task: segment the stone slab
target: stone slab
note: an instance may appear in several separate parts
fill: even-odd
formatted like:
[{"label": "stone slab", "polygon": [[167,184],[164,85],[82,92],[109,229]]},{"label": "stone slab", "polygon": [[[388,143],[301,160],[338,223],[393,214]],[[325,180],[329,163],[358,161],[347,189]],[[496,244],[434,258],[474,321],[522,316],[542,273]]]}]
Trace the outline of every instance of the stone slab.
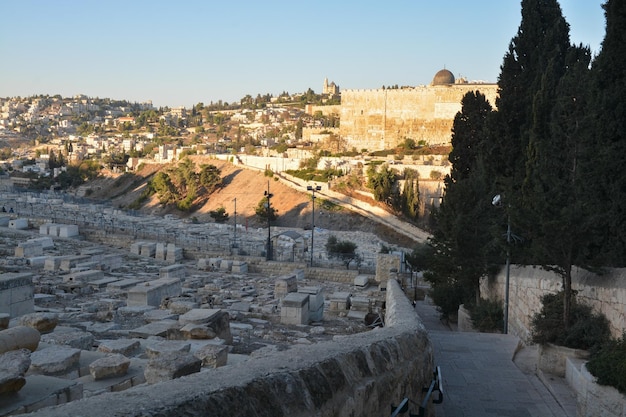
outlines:
[{"label": "stone slab", "polygon": [[179,324],[184,325],[190,323],[196,324],[209,323],[213,319],[220,313],[221,309],[193,309],[179,317]]},{"label": "stone slab", "polygon": [[163,321],[152,322],[129,331],[129,336],[132,337],[142,338],[145,339],[151,336],[156,336],[165,337],[168,330],[178,327],[178,322],[173,320],[161,320]]},{"label": "stone slab", "polygon": [[8,396],[0,396],[0,416],[11,415],[33,412],[47,406],[57,405],[78,400],[83,398],[83,385],[78,381],[42,375],[30,375],[26,377],[26,384],[16,395]]}]

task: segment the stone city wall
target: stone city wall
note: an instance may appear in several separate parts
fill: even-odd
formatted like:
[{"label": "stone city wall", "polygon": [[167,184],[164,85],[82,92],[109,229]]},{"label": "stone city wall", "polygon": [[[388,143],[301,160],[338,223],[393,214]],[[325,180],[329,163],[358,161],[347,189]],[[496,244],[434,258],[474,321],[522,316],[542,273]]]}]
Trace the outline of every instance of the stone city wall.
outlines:
[{"label": "stone city wall", "polygon": [[[562,289],[562,279],[554,273],[537,268],[512,265],[510,270],[509,287],[509,332],[528,342],[531,338],[531,330],[530,321],[532,316],[541,310],[541,296],[547,293],[556,293]],[[577,301],[593,307],[594,311],[603,313],[610,322],[611,332],[614,337],[620,337],[626,329],[626,269],[612,269],[602,276],[575,267],[572,273],[572,289],[577,291]],[[484,298],[503,300],[506,274],[504,269],[494,278],[481,280],[481,293]]]},{"label": "stone city wall", "polygon": [[497,84],[456,84],[447,86],[421,86],[413,88],[364,90],[342,90],[340,136],[347,141],[347,148],[366,149],[370,151],[393,148],[408,138],[432,144],[450,143],[453,120],[457,112],[461,110],[461,99],[468,92],[477,90],[484,94],[494,107],[497,90]]},{"label": "stone city wall", "polygon": [[[192,415],[219,415],[223,417],[248,415],[261,416],[356,416],[369,417],[389,415],[391,404],[399,404],[405,396],[417,404],[421,403],[422,388],[427,387],[432,377],[433,365],[433,347],[418,316],[396,282],[392,280],[387,287],[387,304],[386,327],[367,332],[338,338],[334,341],[298,346],[239,363],[156,384],[139,386],[130,390],[114,393],[106,393],[30,414],[34,416],[58,417],[72,415],[84,415],[88,409],[90,417],[101,417],[115,415],[169,416]],[[417,412],[414,405],[412,411]]]}]

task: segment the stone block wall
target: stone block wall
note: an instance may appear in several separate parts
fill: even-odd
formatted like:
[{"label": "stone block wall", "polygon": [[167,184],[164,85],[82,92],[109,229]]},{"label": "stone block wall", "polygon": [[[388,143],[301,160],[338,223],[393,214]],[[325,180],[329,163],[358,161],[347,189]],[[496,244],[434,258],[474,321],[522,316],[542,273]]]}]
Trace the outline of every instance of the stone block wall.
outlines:
[{"label": "stone block wall", "polygon": [[[531,341],[531,330],[530,321],[533,315],[541,310],[541,295],[548,293],[556,293],[562,289],[562,278],[553,273],[537,268],[512,265],[510,270],[509,285],[509,332],[516,335],[526,342]],[[576,300],[593,307],[594,311],[603,313],[610,322],[612,335],[620,338],[626,327],[626,269],[612,269],[602,276],[575,267],[572,274],[572,289],[578,292]],[[495,278],[486,278],[481,281],[481,294],[484,298],[504,300],[505,270],[503,269]]]},{"label": "stone block wall", "polygon": [[224,417],[248,415],[263,416],[346,416],[377,417],[390,414],[390,404],[399,404],[405,396],[417,403],[421,402],[422,388],[427,387],[432,377],[433,363],[433,348],[426,332],[417,315],[397,283],[389,282],[387,289],[387,326],[373,331],[338,338],[332,341],[310,345],[299,345],[231,366],[218,368],[149,386],[140,386],[127,391],[103,394],[59,407],[44,410],[31,416],[62,417],[69,415],[81,415],[88,409],[91,417],[101,417],[115,415],[135,415],[140,409],[142,416],[217,415]]}]

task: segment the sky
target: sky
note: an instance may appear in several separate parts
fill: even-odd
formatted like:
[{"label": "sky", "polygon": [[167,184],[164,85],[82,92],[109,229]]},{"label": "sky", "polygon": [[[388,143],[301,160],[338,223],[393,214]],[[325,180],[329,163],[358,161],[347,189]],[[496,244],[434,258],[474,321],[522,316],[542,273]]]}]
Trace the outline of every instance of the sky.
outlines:
[{"label": "sky", "polygon": [[[136,102],[152,101],[155,106],[190,107],[198,103],[237,102],[245,96],[304,92],[310,88],[321,94],[324,78],[335,82],[342,89],[376,89],[386,85],[412,86],[430,83],[437,70],[447,68],[457,77],[497,83],[503,57],[521,21],[520,0],[322,0],[314,1],[290,0],[189,0],[182,2],[155,0],[0,0],[0,97],[29,96],[43,94],[71,97],[78,94]],[[570,28],[571,43],[588,45],[597,54],[605,33],[605,19],[600,0],[559,0],[562,10]]]}]

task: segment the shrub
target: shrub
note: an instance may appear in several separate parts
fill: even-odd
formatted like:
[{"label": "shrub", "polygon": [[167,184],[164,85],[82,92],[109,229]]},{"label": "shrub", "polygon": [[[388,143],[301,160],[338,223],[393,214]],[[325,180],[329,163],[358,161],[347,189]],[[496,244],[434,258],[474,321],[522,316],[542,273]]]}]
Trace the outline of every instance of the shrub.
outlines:
[{"label": "shrub", "polygon": [[503,317],[503,309],[499,302],[494,300],[481,300],[478,305],[472,305],[468,306],[473,327],[481,332],[491,332],[501,330],[503,327],[504,322]]},{"label": "shrub", "polygon": [[597,382],[602,385],[609,385],[619,390],[622,394],[626,394],[626,331],[620,339],[609,340],[596,350],[592,351],[591,357],[586,366],[589,371],[597,378]]},{"label": "shrub", "polygon": [[454,315],[458,313],[459,305],[463,303],[463,291],[461,287],[451,282],[443,281],[431,287],[430,295],[438,310],[444,318],[448,318],[450,315]]},{"label": "shrub", "polygon": [[541,297],[542,307],[540,312],[535,314],[531,320],[532,336],[533,342],[541,344],[550,343],[576,349],[591,349],[600,345],[610,339],[610,333],[609,322],[603,314],[594,314],[590,306],[577,303],[575,297],[572,297],[571,310],[571,325],[566,330],[563,324],[563,304],[564,292],[553,294],[547,294]]}]

